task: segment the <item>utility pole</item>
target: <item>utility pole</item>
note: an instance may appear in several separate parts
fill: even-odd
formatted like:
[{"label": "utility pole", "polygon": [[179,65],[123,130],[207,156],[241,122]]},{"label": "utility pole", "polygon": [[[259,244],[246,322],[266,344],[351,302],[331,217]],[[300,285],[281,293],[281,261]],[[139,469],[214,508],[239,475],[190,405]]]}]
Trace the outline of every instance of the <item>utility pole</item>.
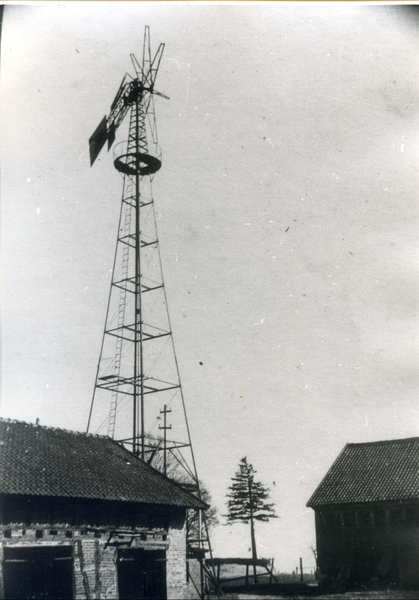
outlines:
[{"label": "utility pole", "polygon": [[[159,426],[159,430],[163,430],[164,431],[163,435],[164,439],[164,452],[163,450],[164,458],[164,463],[163,472],[166,477],[167,475],[167,440],[166,431],[172,428],[172,426],[167,426],[166,421],[166,415],[171,412],[171,409],[167,409],[166,405],[164,405],[164,409],[160,412],[160,414],[164,414],[164,422],[163,426]],[[199,511],[199,514],[201,514],[201,511]]]}]

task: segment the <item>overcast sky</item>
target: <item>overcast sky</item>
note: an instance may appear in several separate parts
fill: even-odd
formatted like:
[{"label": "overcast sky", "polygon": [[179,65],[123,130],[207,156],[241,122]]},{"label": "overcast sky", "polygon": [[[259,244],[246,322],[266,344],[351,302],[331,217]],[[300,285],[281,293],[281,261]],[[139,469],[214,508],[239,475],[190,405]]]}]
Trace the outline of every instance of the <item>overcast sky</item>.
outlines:
[{"label": "overcast sky", "polygon": [[[1,52],[1,155],[2,259],[1,416],[82,431],[86,428],[105,316],[121,195],[121,179],[105,151],[90,169],[87,141],[111,104],[125,71],[131,72],[130,52],[141,58],[144,25],[150,25],[152,49],[167,43],[155,87],[171,99],[157,98],[156,107],[163,166],[153,181],[168,303],[198,470],[221,513],[225,513],[225,493],[241,457],[246,455],[272,493],[280,519],[257,529],[260,556],[275,557],[277,569],[294,569],[301,555],[307,565],[314,565],[309,547],[315,541],[313,512],[304,506],[345,443],[418,436],[418,177],[419,21],[412,7],[334,3],[183,5],[137,2],[64,3],[5,7]],[[220,526],[213,536],[214,555],[250,556],[248,528]]]}]

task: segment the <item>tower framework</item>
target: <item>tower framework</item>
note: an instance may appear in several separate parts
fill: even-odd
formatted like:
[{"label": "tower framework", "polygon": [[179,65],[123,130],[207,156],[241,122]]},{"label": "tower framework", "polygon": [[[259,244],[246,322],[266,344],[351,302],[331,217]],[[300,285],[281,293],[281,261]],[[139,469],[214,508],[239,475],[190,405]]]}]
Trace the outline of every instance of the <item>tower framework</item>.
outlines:
[{"label": "tower framework", "polygon": [[[114,165],[123,179],[121,206],[112,276],[104,330],[87,430],[104,433],[126,445],[143,460],[179,482],[185,488],[201,497],[200,483],[198,478],[170,322],[160,254],[152,185],[154,177],[161,166],[161,153],[158,143],[154,103],[154,95],[168,97],[153,89],[164,48],[161,43],[153,59],[151,54],[149,28],[145,27],[142,64],[131,54],[135,76],[125,75],[111,107],[109,116],[105,116],[89,140],[90,158],[92,166],[106,142],[109,150],[114,143],[118,127],[129,113],[128,139],[114,146]],[[211,552],[205,515],[189,516],[188,546],[190,552],[203,556],[206,550]],[[203,559],[202,565],[207,576],[213,579]]]}]

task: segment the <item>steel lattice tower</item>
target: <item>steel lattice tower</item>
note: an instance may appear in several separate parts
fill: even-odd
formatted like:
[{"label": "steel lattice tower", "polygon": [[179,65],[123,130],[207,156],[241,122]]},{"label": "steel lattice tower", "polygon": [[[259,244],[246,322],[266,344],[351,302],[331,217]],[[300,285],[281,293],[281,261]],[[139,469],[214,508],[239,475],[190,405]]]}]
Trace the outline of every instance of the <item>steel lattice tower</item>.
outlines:
[{"label": "steel lattice tower", "polygon": [[[105,116],[89,141],[91,165],[95,161],[106,142],[110,150],[115,140],[116,130],[129,112],[129,128],[127,141],[117,144],[114,149],[114,165],[123,178],[123,189],[114,263],[104,330],[88,424],[87,431],[103,432],[126,445],[139,457],[164,473],[177,479],[184,487],[200,496],[199,484],[173,340],[162,270],[152,188],[153,178],[161,166],[161,153],[158,143],[154,104],[154,95],[168,98],[155,90],[154,86],[165,44],[160,45],[153,59],[151,58],[149,28],[145,27],[142,64],[131,54],[135,77],[125,75],[111,107],[109,116]],[[199,517],[199,525],[189,538],[190,548],[199,550],[210,549],[207,527],[204,519],[203,528]],[[166,423],[169,414],[171,423]],[[167,431],[172,434],[168,440]]]}]

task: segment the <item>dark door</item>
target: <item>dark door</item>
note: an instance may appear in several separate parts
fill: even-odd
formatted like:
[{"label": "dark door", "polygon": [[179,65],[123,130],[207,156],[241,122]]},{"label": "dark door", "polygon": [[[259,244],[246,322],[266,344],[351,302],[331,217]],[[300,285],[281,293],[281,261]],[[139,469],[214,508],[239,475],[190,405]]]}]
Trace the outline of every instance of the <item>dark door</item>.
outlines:
[{"label": "dark door", "polygon": [[59,547],[4,548],[4,591],[6,600],[35,599],[54,599],[61,600],[73,598],[72,579],[73,570],[72,549],[69,545]]},{"label": "dark door", "polygon": [[166,552],[162,550],[126,549],[120,549],[118,552],[118,571],[119,597],[125,600],[165,600],[167,596],[166,587]]}]

